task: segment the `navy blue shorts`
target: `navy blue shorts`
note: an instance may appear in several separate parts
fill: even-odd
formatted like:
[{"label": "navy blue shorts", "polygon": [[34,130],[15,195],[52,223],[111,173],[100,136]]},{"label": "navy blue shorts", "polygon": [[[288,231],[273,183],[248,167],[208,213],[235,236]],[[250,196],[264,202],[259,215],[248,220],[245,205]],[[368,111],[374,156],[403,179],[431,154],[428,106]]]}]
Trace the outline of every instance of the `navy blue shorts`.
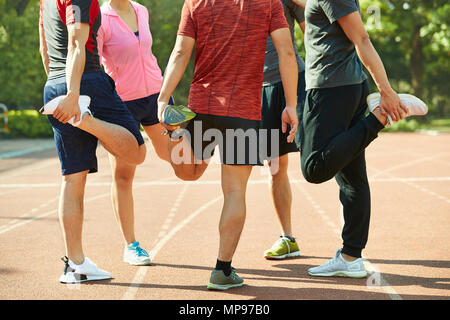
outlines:
[{"label": "navy blue shorts", "polygon": [[[299,124],[295,138],[295,142],[289,143],[288,144],[287,139],[290,128],[284,133],[282,132],[281,121],[281,116],[286,104],[283,86],[281,81],[271,85],[262,87],[262,107],[261,111],[262,117],[262,129],[273,130],[279,130],[278,141],[271,141],[271,135],[268,135],[266,147],[268,151],[268,158],[275,158],[291,152],[299,152],[301,138],[303,134],[303,129],[301,125],[306,94],[305,87],[305,72],[300,72],[298,77],[297,98],[297,115],[299,119]],[[273,155],[269,152],[272,148],[272,144],[278,144],[278,150]]]},{"label": "navy blue shorts", "polygon": [[[125,104],[116,93],[114,81],[102,71],[83,74],[81,82],[80,95],[86,95],[91,98],[90,111],[95,118],[124,127],[134,135],[139,145],[144,144],[144,140],[139,130],[139,127]],[[69,124],[63,124],[51,116],[47,116],[53,128],[56,147],[61,164],[62,174],[67,175],[88,170],[90,174],[98,171],[96,152],[98,141],[96,137],[84,131]],[[59,78],[48,80],[44,88],[44,104],[56,97],[67,93],[66,80],[64,76]]]},{"label": "navy blue shorts", "polygon": [[[159,123],[158,114],[158,108],[157,101],[160,93],[158,93],[142,98],[128,101],[124,101],[132,115],[138,124],[144,126],[151,126]],[[173,105],[175,103],[171,97],[169,104]]]}]

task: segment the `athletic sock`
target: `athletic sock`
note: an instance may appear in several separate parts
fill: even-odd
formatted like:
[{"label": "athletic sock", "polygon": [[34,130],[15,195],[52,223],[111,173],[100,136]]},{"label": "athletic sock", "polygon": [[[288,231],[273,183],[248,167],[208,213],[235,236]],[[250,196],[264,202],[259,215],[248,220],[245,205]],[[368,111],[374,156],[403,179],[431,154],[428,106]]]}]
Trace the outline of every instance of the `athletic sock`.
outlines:
[{"label": "athletic sock", "polygon": [[227,262],[217,259],[216,265],[215,269],[218,270],[222,270],[226,276],[228,276],[230,275],[232,270],[231,267],[231,261]]},{"label": "athletic sock", "polygon": [[292,242],[295,242],[295,238],[290,236],[284,235],[280,237],[285,237],[286,238]]}]

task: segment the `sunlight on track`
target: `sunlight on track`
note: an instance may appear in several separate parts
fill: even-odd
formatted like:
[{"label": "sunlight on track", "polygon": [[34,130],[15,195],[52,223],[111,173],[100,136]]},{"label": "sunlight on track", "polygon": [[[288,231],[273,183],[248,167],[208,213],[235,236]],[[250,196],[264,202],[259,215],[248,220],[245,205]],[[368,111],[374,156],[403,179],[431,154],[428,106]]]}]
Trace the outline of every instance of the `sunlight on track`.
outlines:
[{"label": "sunlight on track", "polygon": [[[156,256],[159,251],[166,243],[170,241],[173,236],[190,222],[198,215],[223,198],[222,195],[211,200],[192,213],[178,224],[172,229],[157,243],[152,251],[152,259]],[[140,267],[137,272],[129,288],[121,299],[126,300],[130,300],[134,299],[137,292],[139,288],[139,284],[142,283],[147,272],[148,268],[144,267]]]}]

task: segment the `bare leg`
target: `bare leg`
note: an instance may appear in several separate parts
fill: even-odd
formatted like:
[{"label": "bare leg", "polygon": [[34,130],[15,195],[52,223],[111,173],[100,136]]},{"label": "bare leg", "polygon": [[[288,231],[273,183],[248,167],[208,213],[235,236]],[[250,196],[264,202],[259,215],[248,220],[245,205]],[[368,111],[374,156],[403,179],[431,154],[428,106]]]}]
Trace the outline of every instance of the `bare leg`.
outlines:
[{"label": "bare leg", "polygon": [[169,140],[169,146],[170,162],[175,173],[177,177],[183,180],[188,181],[193,181],[197,180],[202,176],[206,169],[208,165],[208,161],[200,161],[195,159],[193,151],[191,146],[188,140],[182,137],[179,141]]},{"label": "bare leg", "polygon": [[252,166],[238,166],[222,165],[222,188],[224,196],[224,203],[219,225],[220,238],[218,259],[222,261],[231,261],[239,241],[244,224],[246,215],[246,207],[245,198],[248,179],[252,170]]},{"label": "bare leg", "polygon": [[136,241],[134,231],[134,203],[132,189],[133,182],[136,166],[128,164],[119,158],[109,155],[110,162],[113,174],[113,181],[111,189],[111,195],[113,208],[117,221],[119,225],[126,244],[130,244]]},{"label": "bare leg", "polygon": [[82,247],[82,235],[84,190],[88,171],[85,171],[77,173],[63,176],[63,179],[61,189],[59,207],[59,218],[65,244],[66,252],[67,257],[75,263],[78,264],[82,263],[84,259],[84,255]]},{"label": "bare leg", "polygon": [[135,137],[126,129],[118,125],[112,124],[95,118],[89,115],[85,115],[81,123],[78,127],[83,130],[97,137],[104,147],[112,154],[131,164],[137,165],[143,162],[145,158],[146,152],[145,144],[139,146]]},{"label": "bare leg", "polygon": [[160,159],[170,162],[169,150],[168,147],[169,139],[169,135],[161,135],[166,129],[159,123],[151,126],[143,126],[144,129],[151,141],[156,153]]},{"label": "bare leg", "polygon": [[275,167],[278,169],[274,172],[271,171],[272,176],[271,183],[271,192],[272,198],[279,222],[281,227],[282,235],[292,236],[291,212],[292,200],[292,194],[287,169],[288,171],[288,153],[278,158],[269,161],[269,168]]}]

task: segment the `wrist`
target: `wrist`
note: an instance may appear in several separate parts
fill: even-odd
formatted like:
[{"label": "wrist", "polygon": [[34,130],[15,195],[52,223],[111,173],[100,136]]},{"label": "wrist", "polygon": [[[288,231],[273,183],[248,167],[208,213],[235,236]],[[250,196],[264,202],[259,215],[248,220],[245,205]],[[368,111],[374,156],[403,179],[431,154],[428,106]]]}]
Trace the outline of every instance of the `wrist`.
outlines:
[{"label": "wrist", "polygon": [[390,85],[388,84],[389,85],[381,86],[379,88],[380,94],[383,95],[388,95],[393,93],[394,91]]},{"label": "wrist", "polygon": [[66,95],[67,98],[71,99],[78,100],[78,99],[80,95],[78,91],[78,93],[73,91],[68,91]]},{"label": "wrist", "polygon": [[163,104],[168,105],[170,100],[170,96],[168,97],[167,97],[164,95],[160,93],[160,94],[157,101],[158,104]]}]

